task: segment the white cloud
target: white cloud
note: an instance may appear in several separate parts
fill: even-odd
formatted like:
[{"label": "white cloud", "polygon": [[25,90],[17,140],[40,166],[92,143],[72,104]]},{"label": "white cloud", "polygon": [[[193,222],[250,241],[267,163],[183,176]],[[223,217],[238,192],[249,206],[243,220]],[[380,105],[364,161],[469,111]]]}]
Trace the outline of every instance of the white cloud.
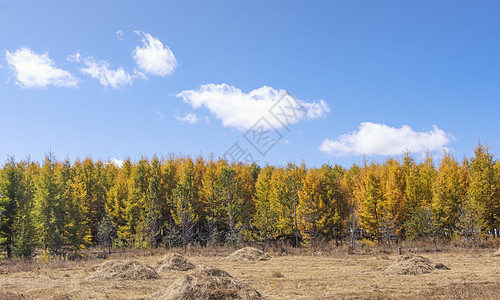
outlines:
[{"label": "white cloud", "polygon": [[155,108],[154,107],[154,111],[157,116],[158,116],[159,120],[163,120],[164,118],[163,114],[158,110]]},{"label": "white cloud", "polygon": [[[108,62],[102,60],[98,61],[94,60],[91,56],[87,58],[83,59],[83,64],[84,63],[86,67],[80,69],[83,73],[89,75],[93,78],[98,79],[100,83],[104,86],[110,86],[116,89],[124,85],[132,84],[134,77],[131,75],[121,67],[115,69],[111,69]],[[78,62],[80,59],[78,57]]]},{"label": "white cloud", "polygon": [[67,59],[69,62],[78,63],[81,61],[81,54],[78,52],[72,55],[68,55],[67,58]]},{"label": "white cloud", "polygon": [[122,30],[118,30],[116,33],[116,36],[118,40],[124,40],[124,34]]},{"label": "white cloud", "polygon": [[183,116],[184,117],[176,116],[175,115],[176,120],[177,120],[184,123],[193,124],[197,123],[199,120],[197,116],[195,114],[191,113],[188,113]]},{"label": "white cloud", "polygon": [[111,158],[113,159],[109,159],[111,160],[105,164],[112,164],[120,168],[123,166],[124,162],[124,160],[120,160],[115,158]]},{"label": "white cloud", "polygon": [[142,36],[143,47],[137,46],[132,54],[139,68],[146,73],[164,77],[164,76],[173,74],[177,65],[177,61],[173,53],[168,46],[164,45],[160,40],[147,33],[140,31],[136,31],[137,35]]},{"label": "white cloud", "polygon": [[384,124],[380,124],[368,122],[364,122],[359,126],[359,130],[357,131],[342,135],[335,140],[325,139],[318,149],[328,154],[341,156],[342,155],[360,155],[364,154],[371,155],[398,155],[408,150],[413,153],[423,153],[427,151],[446,150],[446,146],[453,138],[450,134],[443,131],[434,125],[432,131],[422,132],[416,132],[410,126],[405,125],[400,128],[391,127]]},{"label": "white cloud", "polygon": [[[260,124],[266,127],[281,128],[298,122],[303,119],[313,119],[324,117],[329,110],[327,103],[321,99],[319,102],[307,102],[293,98],[284,90],[276,90],[268,86],[264,86],[246,93],[235,87],[224,84],[209,84],[201,86],[199,90],[187,90],[176,94],[195,109],[204,106],[216,117],[221,120],[224,126],[236,128],[240,130],[246,130],[252,127],[257,121],[263,117],[267,120],[266,124]],[[271,115],[270,110],[272,107],[274,112],[280,112],[275,109],[290,109],[284,113],[289,113],[294,115],[284,120],[282,116]]]},{"label": "white cloud", "polygon": [[16,77],[16,84],[24,88],[45,88],[50,85],[65,87],[77,87],[78,83],[75,77],[67,71],[56,67],[54,61],[49,58],[48,53],[38,54],[27,48],[21,48],[12,53],[6,50],[6,58],[9,68],[14,74]]}]

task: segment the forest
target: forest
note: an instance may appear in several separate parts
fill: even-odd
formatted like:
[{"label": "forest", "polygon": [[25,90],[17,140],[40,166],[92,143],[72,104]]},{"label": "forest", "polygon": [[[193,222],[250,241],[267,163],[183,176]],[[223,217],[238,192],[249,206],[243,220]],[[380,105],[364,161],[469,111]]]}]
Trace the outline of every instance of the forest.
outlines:
[{"label": "forest", "polygon": [[473,156],[459,161],[446,151],[436,162],[430,154],[417,159],[409,152],[395,158],[388,158],[382,163],[365,161],[347,168],[337,165],[324,164],[320,167],[308,167],[304,164],[289,163],[285,166],[259,166],[255,164],[231,163],[223,159],[180,157],[176,156],[143,158],[135,162],[128,159],[121,165],[86,158],[72,162],[68,159],[60,161],[48,153],[42,164],[28,159],[19,161],[9,156],[0,171],[0,241],[3,253],[8,257],[33,257],[39,250],[61,257],[97,244],[106,247],[185,247],[192,245],[268,245],[271,241],[286,240],[296,246],[313,247],[319,242],[354,245],[358,241],[388,244],[405,240],[445,241],[464,240],[478,246],[485,239],[497,237],[500,233],[500,163],[485,145],[478,143]]}]

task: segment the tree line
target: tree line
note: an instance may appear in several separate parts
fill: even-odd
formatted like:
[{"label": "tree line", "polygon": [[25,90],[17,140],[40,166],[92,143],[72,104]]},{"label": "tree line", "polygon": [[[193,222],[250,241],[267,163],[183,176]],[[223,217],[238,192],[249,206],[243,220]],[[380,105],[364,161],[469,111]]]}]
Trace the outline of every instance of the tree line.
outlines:
[{"label": "tree line", "polygon": [[212,245],[245,243],[266,245],[271,241],[286,239],[295,245],[313,246],[317,241],[332,241],[337,244],[349,241],[353,244],[360,239],[389,243],[406,239],[435,241],[462,238],[477,243],[483,238],[500,235],[500,163],[489,151],[488,147],[478,144],[472,157],[457,161],[450,153],[445,153],[437,164],[429,153],[420,163],[408,152],[397,158],[388,158],[383,163],[367,162],[347,168],[326,164],[317,168],[309,168],[304,164],[289,163],[285,166],[259,166],[255,164],[230,163],[223,159],[180,157],[141,159],[136,162],[126,159],[121,166],[88,158],[71,162],[67,160],[59,161],[50,153],[41,164],[30,160],[17,161],[10,156],[0,170],[0,243],[8,257],[32,257],[38,248],[60,256],[70,252],[76,252],[92,245],[134,247],[186,247],[190,244]]}]

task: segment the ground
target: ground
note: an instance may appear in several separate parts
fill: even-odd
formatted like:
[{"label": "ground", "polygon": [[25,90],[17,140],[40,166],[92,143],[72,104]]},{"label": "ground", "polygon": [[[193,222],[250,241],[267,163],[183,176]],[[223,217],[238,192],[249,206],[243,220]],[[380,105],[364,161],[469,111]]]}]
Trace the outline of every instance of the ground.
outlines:
[{"label": "ground", "polygon": [[[389,275],[384,273],[385,268],[396,262],[398,256],[394,254],[375,253],[350,255],[346,253],[326,254],[275,255],[271,260],[252,262],[236,262],[220,260],[225,253],[197,251],[185,256],[190,260],[198,264],[217,267],[228,272],[234,277],[252,285],[268,299],[423,299],[435,298],[456,299],[500,299],[500,256],[492,256],[493,249],[421,253],[417,253],[447,266],[452,270],[437,270],[433,273],[414,276],[408,275]],[[0,266],[0,299],[142,299],[162,288],[166,287],[185,273],[180,271],[160,273],[162,279],[146,280],[101,279],[93,280],[88,278],[104,260],[92,259],[87,261],[37,264],[31,263],[8,263]],[[166,253],[152,253],[145,251],[130,253],[115,253],[109,259],[132,259],[151,266]]]}]

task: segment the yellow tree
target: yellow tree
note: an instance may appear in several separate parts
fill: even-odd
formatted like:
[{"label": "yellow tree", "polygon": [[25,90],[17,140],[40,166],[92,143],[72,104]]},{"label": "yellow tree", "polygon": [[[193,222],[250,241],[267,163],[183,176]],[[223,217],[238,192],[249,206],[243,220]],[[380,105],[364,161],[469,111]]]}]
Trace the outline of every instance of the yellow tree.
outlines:
[{"label": "yellow tree", "polygon": [[276,197],[282,209],[281,227],[287,232],[292,232],[295,236],[295,245],[299,246],[298,210],[299,200],[299,192],[302,188],[303,184],[303,179],[306,173],[305,166],[297,167],[295,164],[289,163],[284,171],[285,172],[279,171],[276,175],[281,177],[276,178]]},{"label": "yellow tree", "polygon": [[366,171],[367,172],[366,177],[363,197],[360,199],[359,208],[360,226],[373,238],[380,239],[380,230],[382,213],[384,201],[384,192],[382,184],[381,174],[379,165],[372,164]]},{"label": "yellow tree", "polygon": [[256,233],[257,240],[261,242],[264,250],[267,243],[270,239],[276,238],[279,232],[278,229],[280,214],[280,209],[278,201],[273,201],[273,183],[272,179],[273,177],[274,167],[267,166],[261,170],[258,176],[255,186],[256,192],[254,198],[255,211],[252,217],[252,227],[256,230],[255,235]]},{"label": "yellow tree", "polygon": [[402,232],[405,219],[407,213],[406,206],[406,179],[405,170],[409,173],[412,167],[412,163],[408,153],[404,155],[405,167],[401,166],[397,160],[393,159],[389,159],[384,163],[383,168],[384,200],[381,204],[381,220],[382,230],[388,243],[389,243],[393,236]]},{"label": "yellow tree", "polygon": [[472,203],[472,207],[476,206],[481,212],[481,217],[484,221],[485,227],[484,229],[495,236],[496,232],[496,229],[500,227],[500,186],[497,184],[495,176],[495,163],[493,155],[487,150],[489,150],[488,146],[484,146],[479,143],[474,152],[474,157],[471,158],[470,165],[470,170],[471,182],[469,187],[468,194]]},{"label": "yellow tree", "polygon": [[298,226],[301,234],[304,238],[304,243],[312,249],[314,249],[313,241],[318,236],[319,230],[319,224],[322,218],[321,205],[321,193],[320,176],[317,169],[310,169],[303,180],[303,185],[299,193],[299,202],[297,210]]},{"label": "yellow tree", "polygon": [[462,168],[450,153],[444,153],[438,172],[435,184],[435,194],[433,204],[433,210],[435,211],[439,230],[444,237],[451,238],[451,234],[455,231],[459,210],[460,207],[467,194],[467,173],[465,168]]},{"label": "yellow tree", "polygon": [[337,246],[343,234],[351,208],[348,189],[344,186],[343,181],[345,170],[341,167],[337,165],[333,167],[329,165],[324,165],[319,169],[320,193],[320,199],[319,208],[321,212],[321,219],[318,224],[321,232],[325,235],[334,239],[335,239]]}]

